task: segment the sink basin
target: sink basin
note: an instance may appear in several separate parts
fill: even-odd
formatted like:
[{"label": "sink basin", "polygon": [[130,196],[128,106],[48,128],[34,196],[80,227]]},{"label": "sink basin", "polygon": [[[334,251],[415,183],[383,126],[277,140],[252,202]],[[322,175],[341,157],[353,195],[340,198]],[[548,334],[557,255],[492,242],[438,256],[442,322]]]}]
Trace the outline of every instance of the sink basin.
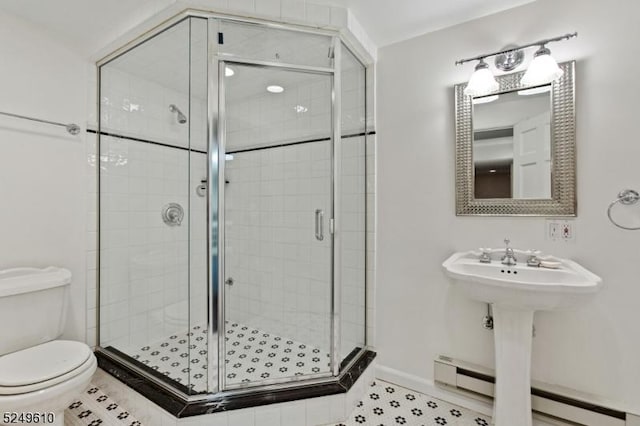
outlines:
[{"label": "sink basin", "polygon": [[[534,310],[553,310],[570,308],[580,305],[598,291],[602,284],[602,279],[571,260],[548,257],[546,260],[551,260],[559,264],[558,268],[528,267],[524,261],[513,266],[501,265],[500,257],[501,251],[496,251],[492,263],[487,264],[479,262],[477,253],[472,251],[455,253],[444,262],[443,266],[448,276],[454,279],[454,283],[470,298],[478,301]],[[529,255],[519,250],[515,250],[516,258],[525,260]]]},{"label": "sink basin", "polygon": [[479,263],[480,253],[471,251],[455,253],[442,264],[446,274],[453,279],[452,283],[471,299],[492,304],[493,309],[496,377],[494,400],[493,424],[497,426],[532,426],[530,374],[533,318],[535,311],[564,309],[577,306],[593,296],[602,286],[602,279],[571,260],[545,257],[556,269],[526,266],[527,253],[521,250],[514,250],[515,257],[521,261],[513,266],[502,265],[500,259],[505,250],[492,250],[490,254],[492,263]]}]

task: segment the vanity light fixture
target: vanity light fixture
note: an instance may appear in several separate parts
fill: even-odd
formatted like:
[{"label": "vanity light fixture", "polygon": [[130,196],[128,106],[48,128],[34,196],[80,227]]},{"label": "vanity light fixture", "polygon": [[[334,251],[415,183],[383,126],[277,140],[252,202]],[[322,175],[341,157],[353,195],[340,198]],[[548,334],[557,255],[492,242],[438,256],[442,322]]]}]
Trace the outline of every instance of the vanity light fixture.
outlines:
[{"label": "vanity light fixture", "polygon": [[[550,54],[550,50],[545,46],[549,43],[566,40],[576,37],[579,33],[575,32],[519,46],[512,46],[503,50],[456,61],[456,66],[472,61],[479,61],[464,91],[465,95],[475,97],[489,94],[498,90],[499,86],[484,59],[496,56],[496,67],[504,71],[509,71],[514,69],[522,62],[523,50],[532,47],[538,47],[533,59],[521,81],[522,85],[529,86],[538,86],[550,83],[560,78],[563,74],[556,61]],[[519,93],[524,95],[538,93],[532,90],[531,92]]]},{"label": "vanity light fixture", "polygon": [[280,93],[284,92],[284,88],[282,86],[276,85],[270,85],[268,86],[267,87],[267,91],[271,93]]},{"label": "vanity light fixture", "polygon": [[499,89],[499,85],[489,67],[482,57],[479,61],[480,62],[476,65],[475,70],[471,77],[467,86],[464,91],[465,95],[476,97],[489,94]]},{"label": "vanity light fixture", "polygon": [[522,85],[531,86],[549,83],[556,80],[562,76],[563,72],[559,67],[555,59],[551,56],[550,51],[546,46],[542,45],[536,52],[533,59],[521,81]]}]

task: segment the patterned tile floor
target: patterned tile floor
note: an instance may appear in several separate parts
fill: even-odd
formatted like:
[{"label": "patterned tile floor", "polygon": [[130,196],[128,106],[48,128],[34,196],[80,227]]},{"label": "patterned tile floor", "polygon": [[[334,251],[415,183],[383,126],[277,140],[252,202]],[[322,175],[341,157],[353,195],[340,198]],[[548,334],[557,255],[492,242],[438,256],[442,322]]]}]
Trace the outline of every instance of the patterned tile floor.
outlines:
[{"label": "patterned tile floor", "polygon": [[445,402],[401,387],[377,380],[368,390],[362,401],[360,401],[346,423],[342,423],[334,426],[395,426],[399,425],[414,426],[490,426],[490,417]]},{"label": "patterned tile floor", "polygon": [[[480,414],[404,388],[381,381],[376,381],[368,390],[362,401],[358,404],[346,423],[341,423],[333,426],[395,426],[399,425],[414,426],[490,426],[490,418]],[[125,407],[121,407],[100,390],[92,384],[65,412],[65,426],[144,426],[129,413]]]},{"label": "patterned tile floor", "polygon": [[[330,354],[326,351],[242,324],[227,322],[226,343],[226,375],[228,384],[238,384],[264,380],[312,374],[329,371]],[[195,326],[189,332],[173,335],[154,344],[140,348],[130,355],[135,359],[197,392],[205,391],[207,386],[207,327]]]},{"label": "patterned tile floor", "polygon": [[97,387],[91,384],[88,389],[79,396],[77,400],[70,405],[65,412],[64,422],[65,426],[142,426],[142,423],[135,419],[125,408],[120,406],[111,399]]}]

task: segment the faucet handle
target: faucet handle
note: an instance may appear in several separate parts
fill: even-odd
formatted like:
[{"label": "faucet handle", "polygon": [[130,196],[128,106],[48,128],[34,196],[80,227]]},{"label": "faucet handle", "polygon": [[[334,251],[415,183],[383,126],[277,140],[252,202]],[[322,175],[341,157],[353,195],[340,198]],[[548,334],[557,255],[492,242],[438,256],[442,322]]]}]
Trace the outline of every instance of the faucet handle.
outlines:
[{"label": "faucet handle", "polygon": [[531,249],[527,252],[529,256],[527,260],[527,265],[530,266],[535,267],[539,267],[541,262],[539,258],[538,257],[541,253],[539,250]]},{"label": "faucet handle", "polygon": [[507,247],[509,246],[511,241],[510,240],[507,236],[504,240],[504,244],[505,243]]},{"label": "faucet handle", "polygon": [[479,261],[482,263],[491,263],[491,249],[489,248],[485,248],[481,247],[479,249],[481,253],[479,257]]}]

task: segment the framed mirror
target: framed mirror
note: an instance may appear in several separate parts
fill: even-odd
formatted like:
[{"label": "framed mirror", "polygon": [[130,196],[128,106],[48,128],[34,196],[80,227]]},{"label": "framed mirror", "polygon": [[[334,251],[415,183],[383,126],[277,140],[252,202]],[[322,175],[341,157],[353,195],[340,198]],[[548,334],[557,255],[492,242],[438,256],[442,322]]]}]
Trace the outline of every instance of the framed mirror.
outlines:
[{"label": "framed mirror", "polygon": [[522,86],[520,81],[525,72],[514,73],[496,77],[500,87],[497,91],[481,97],[470,97],[463,94],[467,83],[455,85],[456,143],[456,215],[524,216],[576,216],[576,148],[575,125],[575,61],[559,64],[564,73],[560,79],[550,84],[534,87]]}]

